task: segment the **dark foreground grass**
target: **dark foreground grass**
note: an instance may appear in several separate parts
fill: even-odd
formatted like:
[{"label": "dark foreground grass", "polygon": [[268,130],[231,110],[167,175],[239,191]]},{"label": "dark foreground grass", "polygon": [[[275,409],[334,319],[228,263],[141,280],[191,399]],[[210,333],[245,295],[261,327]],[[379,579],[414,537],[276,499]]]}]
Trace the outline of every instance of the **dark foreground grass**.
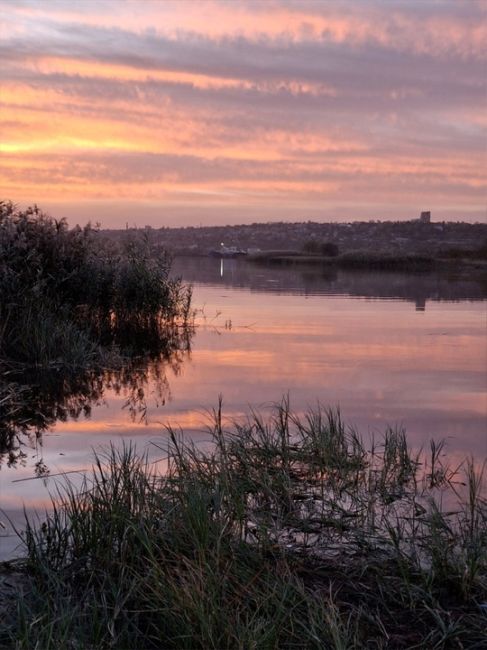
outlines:
[{"label": "dark foreground grass", "polygon": [[24,594],[6,608],[0,646],[15,648],[180,648],[185,649],[256,648],[485,648],[487,623],[487,504],[482,492],[482,473],[470,461],[453,471],[441,463],[442,448],[433,444],[428,453],[412,455],[403,430],[388,430],[383,440],[368,451],[357,433],[345,427],[338,413],[318,408],[300,419],[283,402],[267,421],[255,413],[244,423],[223,427],[220,409],[214,413],[212,451],[202,451],[183,441],[182,435],[171,430],[166,473],[159,474],[129,446],[96,459],[93,474],[79,492],[67,487],[56,498],[53,511],[43,524],[27,528]]}]

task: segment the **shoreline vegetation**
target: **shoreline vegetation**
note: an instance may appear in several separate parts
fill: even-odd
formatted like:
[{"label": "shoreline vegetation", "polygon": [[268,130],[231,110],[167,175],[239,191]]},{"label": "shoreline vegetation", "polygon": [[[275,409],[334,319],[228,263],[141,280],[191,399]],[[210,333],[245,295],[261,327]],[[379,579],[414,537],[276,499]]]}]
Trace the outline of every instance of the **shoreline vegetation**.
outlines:
[{"label": "shoreline vegetation", "polygon": [[19,432],[38,435],[57,418],[78,412],[88,407],[90,398],[100,393],[100,378],[109,374],[111,383],[131,383],[127,368],[136,369],[139,359],[165,360],[169,362],[189,351],[192,333],[191,288],[169,276],[171,265],[168,255],[154,255],[148,242],[142,237],[130,237],[118,245],[103,239],[97,228],[90,225],[69,229],[65,220],[56,221],[36,207],[20,210],[10,202],[0,202],[0,456],[11,453]]},{"label": "shoreline vegetation", "polygon": [[96,457],[92,473],[78,491],[68,484],[60,490],[45,521],[30,521],[23,539],[28,557],[4,567],[4,571],[18,587],[0,606],[4,613],[0,644],[7,648],[161,648],[175,649],[266,648],[339,649],[382,648],[484,648],[487,617],[487,509],[483,467],[476,467],[472,459],[453,469],[445,464],[443,445],[431,443],[431,448],[414,454],[402,429],[390,429],[368,449],[357,432],[344,424],[338,411],[318,407],[298,418],[285,398],[267,418],[253,411],[245,421],[226,423],[220,403],[212,414],[211,443],[204,451],[186,440],[182,432],[168,428],[168,449],[161,449],[162,473],[130,446]]},{"label": "shoreline vegetation", "polygon": [[453,250],[441,257],[423,254],[400,254],[374,253],[361,251],[349,252],[340,254],[337,249],[336,254],[311,253],[307,251],[264,251],[247,256],[248,261],[260,264],[287,266],[301,265],[327,267],[333,267],[351,270],[406,271],[411,273],[438,271],[456,271],[481,270],[487,272],[487,247],[482,247],[477,250],[468,251],[460,250]]},{"label": "shoreline vegetation", "polygon": [[437,221],[423,222],[417,219],[405,221],[332,222],[328,223],[310,222],[277,222],[244,224],[229,226],[171,227],[116,230],[103,230],[103,236],[109,241],[121,241],[128,232],[137,233],[142,231],[149,237],[155,248],[168,249],[174,256],[206,256],[210,254],[223,257],[241,256],[245,259],[260,258],[262,262],[267,258],[272,258],[269,263],[318,264],[352,269],[409,270],[440,270],[469,272],[487,268],[487,224]]},{"label": "shoreline vegetation", "polygon": [[[65,480],[44,519],[30,520],[21,534],[26,557],[0,566],[0,647],[15,649],[99,648],[250,649],[343,649],[484,648],[487,619],[487,505],[483,467],[468,459],[457,468],[446,465],[443,445],[432,443],[430,450],[413,453],[402,429],[388,429],[382,439],[368,448],[358,433],[344,424],[338,411],[318,407],[298,417],[285,398],[267,418],[252,410],[247,420],[227,424],[220,404],[212,414],[211,443],[202,450],[185,439],[183,432],[168,428],[169,447],[161,451],[161,472],[130,445],[95,458],[93,470],[79,490]],[[127,232],[115,242],[90,225],[71,229],[33,207],[22,211],[9,202],[0,202],[0,459],[11,465],[22,459],[20,435],[40,436],[53,422],[85,413],[103,396],[104,386],[128,388],[130,412],[143,415],[146,373],[157,373],[161,400],[166,386],[160,360],[177,368],[189,352],[194,326],[190,289],[170,276],[170,260],[148,232]],[[326,241],[326,250],[304,250],[298,255],[265,253],[260,261],[279,264],[310,263],[346,263],[357,269],[370,263],[371,257],[353,257]],[[388,265],[420,265],[418,259],[390,257]],[[41,459],[34,470],[39,477],[49,474]],[[378,252],[374,264],[384,263]]]},{"label": "shoreline vegetation", "polygon": [[363,253],[364,252],[338,254],[334,256],[304,253],[297,251],[282,252],[278,251],[266,251],[248,257],[249,261],[254,263],[286,266],[303,265],[327,267],[336,267],[346,269],[366,269],[388,271],[404,271],[419,272],[430,271],[437,268],[437,259],[424,255],[394,255]]}]

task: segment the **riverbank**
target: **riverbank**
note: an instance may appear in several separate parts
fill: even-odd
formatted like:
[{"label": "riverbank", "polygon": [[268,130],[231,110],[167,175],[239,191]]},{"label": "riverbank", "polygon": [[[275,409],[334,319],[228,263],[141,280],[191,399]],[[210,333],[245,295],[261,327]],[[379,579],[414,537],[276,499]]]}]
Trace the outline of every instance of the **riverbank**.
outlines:
[{"label": "riverbank", "polygon": [[247,256],[247,261],[259,264],[286,266],[303,265],[345,269],[350,270],[359,269],[389,271],[421,272],[438,271],[455,271],[465,274],[470,271],[477,270],[487,273],[487,261],[474,255],[469,257],[438,257],[414,254],[400,254],[394,255],[382,253],[368,253],[360,251],[340,254],[334,256],[304,253],[299,251],[263,251]]},{"label": "riverbank", "polygon": [[280,251],[284,254],[285,250],[319,252],[325,246],[330,251],[333,247],[339,254],[360,253],[366,255],[387,255],[391,256],[418,255],[437,258],[469,256],[472,252],[483,250],[484,260],[487,249],[487,224],[437,221],[426,223],[415,220],[405,221],[377,221],[340,223],[298,222],[294,223],[282,222],[259,223],[221,226],[209,226],[178,228],[155,228],[100,231],[107,240],[122,242],[129,236],[143,233],[155,248],[169,250],[172,254],[207,255],[213,250],[219,250],[223,242],[224,248],[251,252]]},{"label": "riverbank", "polygon": [[213,414],[211,450],[205,452],[184,441],[182,433],[169,429],[170,445],[160,451],[165,472],[159,473],[129,446],[96,460],[93,472],[79,492],[68,487],[58,500],[53,513],[41,526],[31,524],[25,536],[27,559],[15,567],[24,592],[2,604],[5,623],[0,638],[1,647],[30,648],[88,647],[199,648],[362,648],[371,643],[378,648],[461,647],[480,648],[485,639],[487,571],[487,510],[482,471],[470,461],[451,469],[444,461],[442,445],[432,445],[428,453],[412,453],[403,430],[389,428],[381,441],[367,448],[358,433],[344,424],[338,412],[319,408],[300,418],[283,401],[267,420],[255,412],[238,425],[226,423],[219,406]]}]

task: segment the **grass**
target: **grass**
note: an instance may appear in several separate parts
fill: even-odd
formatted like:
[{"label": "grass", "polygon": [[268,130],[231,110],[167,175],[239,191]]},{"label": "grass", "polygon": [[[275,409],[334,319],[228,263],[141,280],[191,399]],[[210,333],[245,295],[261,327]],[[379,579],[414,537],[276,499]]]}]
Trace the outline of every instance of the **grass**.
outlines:
[{"label": "grass", "polygon": [[487,577],[487,504],[483,487],[483,471],[470,460],[454,470],[441,463],[441,447],[433,446],[427,453],[411,453],[404,431],[389,429],[381,442],[367,449],[357,432],[344,425],[339,412],[319,407],[299,418],[284,400],[267,419],[253,411],[245,422],[225,424],[220,406],[213,412],[212,446],[205,452],[185,440],[182,432],[168,430],[167,471],[161,474],[130,446],[110,450],[105,457],[96,457],[93,472],[79,491],[68,485],[57,494],[52,511],[42,523],[30,521],[24,538],[27,556],[22,565],[28,580],[23,597],[10,602],[0,642],[4,647],[21,648],[264,648],[485,648]]},{"label": "grass", "polygon": [[118,247],[107,243],[91,225],[69,229],[65,220],[57,221],[35,207],[22,211],[10,203],[0,201],[0,377],[3,370],[49,369],[77,371],[107,366],[107,357],[125,357],[171,347],[181,328],[187,327],[191,320],[191,290],[179,280],[170,277],[171,262],[165,254],[153,255],[148,240],[143,237],[129,239]]},{"label": "grass", "polygon": [[100,380],[110,373],[118,376],[121,383],[129,384],[128,369],[132,372],[141,358],[170,361],[189,351],[193,327],[191,304],[191,289],[170,276],[171,262],[163,252],[154,257],[147,238],[129,239],[121,246],[114,246],[104,241],[97,229],[90,225],[69,229],[65,220],[57,221],[35,207],[22,211],[10,202],[0,201],[0,463],[5,453],[10,464],[22,456],[17,436],[27,433],[37,436],[65,412],[80,412],[101,396]]}]

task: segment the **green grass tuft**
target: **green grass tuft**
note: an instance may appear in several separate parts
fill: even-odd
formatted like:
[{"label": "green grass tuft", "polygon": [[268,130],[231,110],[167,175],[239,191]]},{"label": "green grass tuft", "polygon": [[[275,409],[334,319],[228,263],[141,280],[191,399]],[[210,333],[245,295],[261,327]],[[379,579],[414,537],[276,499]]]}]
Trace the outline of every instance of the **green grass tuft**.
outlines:
[{"label": "green grass tuft", "polygon": [[204,452],[170,428],[166,473],[161,475],[131,446],[110,450],[105,457],[97,457],[92,474],[79,491],[68,486],[57,494],[52,512],[43,523],[29,523],[25,537],[27,556],[24,564],[29,586],[24,598],[12,603],[0,643],[14,648],[242,648],[483,648],[486,616],[482,608],[487,591],[487,504],[483,490],[483,470],[469,461],[455,473],[439,465],[439,455],[411,454],[402,430],[389,430],[380,443],[367,450],[357,432],[345,426],[338,411],[319,408],[299,418],[284,399],[268,419],[255,412],[245,421],[226,426],[220,406],[213,412],[213,448]]}]

